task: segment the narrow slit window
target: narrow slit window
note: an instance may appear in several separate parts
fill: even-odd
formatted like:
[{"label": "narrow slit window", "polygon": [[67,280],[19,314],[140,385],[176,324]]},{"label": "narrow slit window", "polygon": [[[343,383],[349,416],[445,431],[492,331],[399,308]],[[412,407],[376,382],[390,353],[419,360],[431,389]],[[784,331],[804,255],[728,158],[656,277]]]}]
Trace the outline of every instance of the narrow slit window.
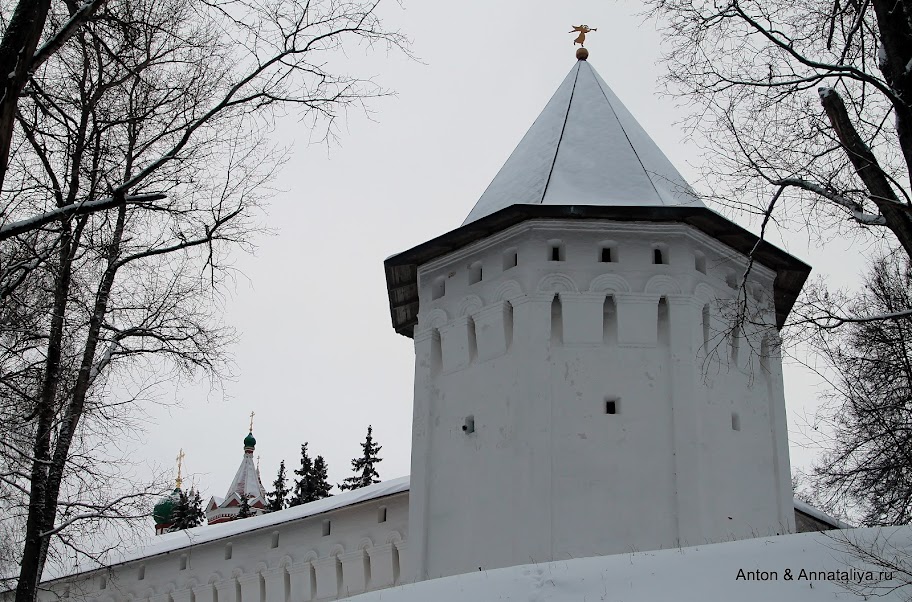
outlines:
[{"label": "narrow slit window", "polygon": [[465,419],[462,429],[466,434],[470,434],[475,432],[475,423],[473,415],[468,415]]},{"label": "narrow slit window", "polygon": [[279,547],[279,541],[280,535],[279,531],[274,531],[271,536],[271,548],[275,549]]},{"label": "narrow slit window", "polygon": [[741,431],[741,423],[739,414],[736,412],[732,412],[731,417],[731,424],[732,430],[737,431]]},{"label": "narrow slit window", "polygon": [[619,400],[615,399],[607,399],[605,402],[605,413],[608,415],[615,415],[619,413]]},{"label": "narrow slit window", "polygon": [[232,545],[233,544],[229,543],[225,545],[224,558],[225,560],[229,560],[232,559],[233,550],[232,549]]},{"label": "narrow slit window", "polygon": [[432,287],[432,300],[439,299],[445,295],[445,288],[446,286],[444,277],[439,277],[433,282]]},{"label": "narrow slit window", "polygon": [[552,246],[551,249],[551,261],[561,261],[560,252],[560,247],[558,246]]},{"label": "narrow slit window", "polygon": [[469,268],[469,284],[471,285],[479,282],[483,280],[482,263],[480,262],[476,262],[471,264]]},{"label": "narrow slit window", "polygon": [[710,335],[710,314],[709,305],[705,305],[702,310],[702,325],[703,341],[704,353],[708,353],[709,349]]},{"label": "narrow slit window", "polygon": [[322,536],[329,536],[331,533],[331,521],[327,519],[322,522]]},{"label": "narrow slit window", "polygon": [[138,580],[141,581],[145,579],[145,565],[141,565],[138,570]]},{"label": "narrow slit window", "polygon": [[605,263],[609,263],[613,262],[612,250],[609,246],[601,249],[600,262]]},{"label": "narrow slit window", "polygon": [[430,359],[431,365],[431,371],[432,375],[438,375],[442,367],[442,343],[439,331],[435,329],[432,334],[431,343],[431,355]]},{"label": "narrow slit window", "polygon": [[653,251],[653,263],[657,265],[666,264],[666,259],[665,254],[661,248],[654,248]]},{"label": "narrow slit window", "polygon": [[563,329],[562,306],[559,294],[555,294],[551,307],[551,341],[552,345],[559,345],[563,343]]},{"label": "narrow slit window", "polygon": [[106,589],[107,585],[107,581],[106,577],[100,577],[99,580],[99,589],[103,590]]},{"label": "narrow slit window", "polygon": [[180,557],[180,570],[186,570],[188,565],[188,559],[186,554],[182,554]]},{"label": "narrow slit window", "polygon": [[505,271],[515,267],[518,265],[518,253],[516,249],[509,249],[504,252],[503,257],[503,270]]},{"label": "narrow slit window", "polygon": [[513,331],[513,305],[508,301],[504,303],[504,330],[506,345],[506,349],[508,350],[512,347]]},{"label": "narrow slit window", "polygon": [[474,320],[470,317],[467,321],[468,333],[469,361],[472,363],[476,361],[478,356],[478,349],[476,327]]},{"label": "narrow slit window", "polygon": [[378,518],[377,523],[383,523],[387,521],[387,506],[380,506],[378,509]]},{"label": "narrow slit window", "polygon": [[696,251],[695,256],[695,270],[703,274],[706,274],[706,258],[704,254]]}]

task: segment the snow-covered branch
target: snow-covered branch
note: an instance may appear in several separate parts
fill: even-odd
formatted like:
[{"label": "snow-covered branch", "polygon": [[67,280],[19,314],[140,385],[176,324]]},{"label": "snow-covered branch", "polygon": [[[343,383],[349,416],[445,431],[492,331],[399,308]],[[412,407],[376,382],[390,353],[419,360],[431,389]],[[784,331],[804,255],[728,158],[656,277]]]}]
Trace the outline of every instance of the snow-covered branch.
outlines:
[{"label": "snow-covered branch", "polygon": [[814,193],[827,199],[847,209],[851,212],[853,218],[860,223],[867,225],[874,225],[881,226],[886,225],[886,221],[883,216],[866,213],[860,204],[820,185],[798,178],[784,178],[772,182],[773,184],[800,188]]},{"label": "snow-covered branch", "polygon": [[113,208],[123,204],[147,204],[167,198],[163,193],[146,193],[143,194],[107,197],[92,201],[87,201],[66,205],[32,217],[0,226],[0,241],[31,231],[53,222],[68,219],[74,216],[88,214]]}]

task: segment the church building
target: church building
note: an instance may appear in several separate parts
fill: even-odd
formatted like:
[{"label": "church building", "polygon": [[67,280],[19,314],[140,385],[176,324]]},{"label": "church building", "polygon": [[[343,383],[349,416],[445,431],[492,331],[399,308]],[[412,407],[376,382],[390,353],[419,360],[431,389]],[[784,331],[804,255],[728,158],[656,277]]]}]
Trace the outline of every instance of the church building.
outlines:
[{"label": "church building", "polygon": [[[333,600],[407,583],[514,566],[684,547],[838,527],[838,522],[793,499],[778,335],[811,269],[807,265],[708,208],[590,64],[584,51],[461,226],[384,261],[393,330],[414,340],[415,356],[411,475],[265,515],[263,488],[252,457],[256,442],[251,432],[245,440],[241,465],[224,498],[212,498],[205,511],[210,525],[155,537],[148,546],[123,555],[115,565],[47,582],[45,595],[96,602],[296,602]],[[244,499],[258,516],[233,521]]]}]

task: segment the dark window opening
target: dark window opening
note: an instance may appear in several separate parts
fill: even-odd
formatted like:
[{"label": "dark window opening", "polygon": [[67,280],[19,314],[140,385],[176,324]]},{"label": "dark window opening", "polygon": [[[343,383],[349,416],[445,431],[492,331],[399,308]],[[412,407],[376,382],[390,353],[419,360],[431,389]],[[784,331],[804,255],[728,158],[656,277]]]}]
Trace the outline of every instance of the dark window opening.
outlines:
[{"label": "dark window opening", "polygon": [[601,254],[600,261],[604,263],[609,263],[613,261],[612,256],[611,248],[601,248]]},{"label": "dark window opening", "polygon": [[482,262],[476,262],[471,265],[469,269],[469,285],[474,284],[479,282],[483,279]]},{"label": "dark window opening", "polygon": [[658,265],[666,263],[664,255],[662,249],[656,248],[653,253],[653,263]]},{"label": "dark window opening", "polygon": [[329,536],[331,533],[331,521],[329,520],[324,520],[322,524],[322,535],[325,536]]},{"label": "dark window opening", "polygon": [[517,266],[518,264],[518,252],[514,249],[509,249],[504,252],[503,259],[503,270],[505,271]]},{"label": "dark window opening", "polygon": [[618,400],[610,399],[605,401],[605,413],[609,415],[613,415],[618,414],[619,404]]}]

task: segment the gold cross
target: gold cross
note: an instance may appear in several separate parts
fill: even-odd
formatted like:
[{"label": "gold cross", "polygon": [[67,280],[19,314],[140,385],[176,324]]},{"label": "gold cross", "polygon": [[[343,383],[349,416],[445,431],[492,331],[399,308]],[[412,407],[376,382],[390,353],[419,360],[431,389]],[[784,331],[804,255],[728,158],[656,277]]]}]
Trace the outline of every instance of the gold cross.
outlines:
[{"label": "gold cross", "polygon": [[249,432],[252,433],[253,427],[253,419],[255,415],[255,413],[253,410],[250,414],[250,419]]},{"label": "gold cross", "polygon": [[182,463],[185,456],[184,452],[181,448],[176,458],[177,464],[177,469],[176,488],[180,489],[182,482]]}]

